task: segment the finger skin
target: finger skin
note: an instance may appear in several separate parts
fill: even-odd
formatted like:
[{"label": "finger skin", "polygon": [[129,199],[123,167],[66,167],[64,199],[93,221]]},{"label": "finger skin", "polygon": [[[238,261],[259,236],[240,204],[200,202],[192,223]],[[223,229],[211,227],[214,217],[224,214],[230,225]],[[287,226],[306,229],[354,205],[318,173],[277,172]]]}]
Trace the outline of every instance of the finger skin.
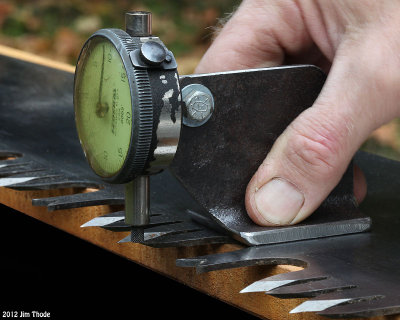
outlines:
[{"label": "finger skin", "polygon": [[218,72],[252,68],[276,66],[282,64],[287,53],[293,55],[311,48],[313,44],[302,20],[301,13],[297,5],[291,0],[272,1],[258,0],[245,0],[227,23],[200,62],[196,70],[196,73]]},{"label": "finger skin", "polygon": [[353,170],[354,178],[354,195],[358,204],[361,204],[365,198],[367,194],[367,185],[366,178],[362,170],[356,165],[354,165],[354,172]]},{"label": "finger skin", "polygon": [[[400,2],[387,0],[338,0],[334,1],[318,0],[245,0],[227,24],[203,58],[196,72],[210,72],[278,65],[289,61],[301,63],[311,56],[313,61],[330,61],[329,74],[324,87],[314,105],[296,118],[276,141],[270,152],[249,183],[245,200],[249,216],[259,225],[295,224],[305,219],[318,207],[340,180],[356,150],[374,129],[399,115],[400,87],[400,39],[397,35],[400,25]],[[263,212],[272,208],[285,208],[296,211],[297,205],[290,206],[282,202],[283,197],[276,197],[277,205],[258,205],[266,193],[266,199],[275,199],[268,196],[268,192],[277,190],[262,188],[272,181],[281,190],[292,190],[300,206],[292,219],[267,219],[280,212]],[[359,170],[355,168],[355,196],[360,202],[367,191],[365,180]],[[287,185],[290,189],[284,189],[281,185]]]},{"label": "finger skin", "polygon": [[[296,186],[305,198],[303,205],[293,220],[285,220],[281,224],[295,224],[303,220],[316,210],[341,179],[352,157],[362,143],[374,129],[385,123],[398,115],[398,109],[400,78],[399,73],[392,70],[393,66],[398,65],[394,53],[383,49],[390,45],[388,40],[385,46],[373,46],[383,39],[377,33],[369,32],[368,37],[357,42],[349,41],[343,42],[337,53],[326,83],[316,102],[293,121],[275,143],[266,159],[250,182],[247,190],[246,207],[251,218],[257,223],[264,225],[274,225],[276,222],[261,221],[260,216],[266,217],[266,212],[261,212],[255,202],[255,192],[272,179],[279,178],[284,179]],[[269,217],[280,213],[269,213]]]}]

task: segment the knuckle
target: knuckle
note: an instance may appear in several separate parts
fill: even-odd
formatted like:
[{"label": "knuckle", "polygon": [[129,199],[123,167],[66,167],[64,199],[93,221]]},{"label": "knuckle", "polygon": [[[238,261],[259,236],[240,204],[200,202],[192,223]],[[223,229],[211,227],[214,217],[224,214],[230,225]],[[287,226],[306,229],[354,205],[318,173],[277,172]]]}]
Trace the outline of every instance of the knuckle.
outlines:
[{"label": "knuckle", "polygon": [[306,129],[302,129],[292,125],[291,129],[292,133],[289,138],[287,146],[286,158],[288,162],[289,167],[298,172],[309,179],[314,180],[323,178],[328,179],[335,177],[341,151],[340,137],[338,135],[330,133],[330,129],[321,129],[321,125],[317,130],[315,127],[309,127]]},{"label": "knuckle", "polygon": [[322,143],[305,136],[297,135],[288,146],[287,158],[291,165],[298,171],[302,173],[306,176],[315,175],[322,176],[330,176],[334,168],[331,151]]}]

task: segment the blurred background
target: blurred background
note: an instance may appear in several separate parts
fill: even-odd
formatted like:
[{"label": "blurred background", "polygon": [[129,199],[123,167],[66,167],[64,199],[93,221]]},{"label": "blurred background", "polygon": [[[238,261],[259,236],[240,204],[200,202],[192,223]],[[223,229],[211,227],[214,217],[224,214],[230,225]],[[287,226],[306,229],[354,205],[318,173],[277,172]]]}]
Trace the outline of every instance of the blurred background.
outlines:
[{"label": "blurred background", "polygon": [[186,0],[172,0],[168,1],[154,0],[92,0],[88,1],[74,0],[5,0],[0,0],[0,43],[9,46],[67,63],[75,64],[79,52],[84,42],[92,33],[101,28],[124,28],[124,13],[133,10],[144,10],[153,12],[153,34],[158,35],[172,52],[179,58],[180,73],[192,73],[199,60],[211,42],[214,28],[218,24],[220,19],[233,10],[241,2],[237,0],[204,0],[200,1]]},{"label": "blurred background", "polygon": [[[97,29],[114,27],[123,29],[124,23],[124,12],[134,10],[147,10],[153,12],[153,33],[159,36],[178,59],[179,69],[180,74],[188,74],[193,72],[200,59],[212,41],[215,31],[224,19],[240,4],[241,0],[157,0],[92,0],[88,1],[76,0],[0,0],[0,44],[26,51],[58,61],[74,64],[85,40]],[[363,145],[362,149],[371,152],[378,153],[393,159],[400,160],[400,120],[397,119],[375,131]]]}]

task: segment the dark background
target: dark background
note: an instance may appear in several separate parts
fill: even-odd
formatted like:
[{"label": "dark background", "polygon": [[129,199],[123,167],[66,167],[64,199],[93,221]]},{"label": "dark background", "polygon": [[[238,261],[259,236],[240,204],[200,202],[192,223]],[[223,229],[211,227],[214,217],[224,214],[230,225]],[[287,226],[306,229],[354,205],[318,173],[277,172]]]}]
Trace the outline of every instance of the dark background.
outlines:
[{"label": "dark background", "polygon": [[124,13],[128,11],[137,10],[151,11],[153,15],[153,34],[159,36],[171,51],[179,58],[180,73],[191,73],[197,63],[211,42],[215,29],[220,23],[220,19],[230,14],[240,2],[240,0],[130,0],[31,0],[0,0],[0,43],[9,46],[50,58],[55,60],[69,63],[74,65],[80,50],[84,42],[92,33],[101,28],[124,28]]},{"label": "dark background", "polygon": [[119,319],[123,318],[140,319],[146,318],[153,319],[215,319],[219,317],[226,319],[258,319],[253,316],[222,302],[111,253],[0,204],[0,213],[2,230],[0,234],[0,304],[1,318],[4,311],[47,311],[51,313],[51,319],[89,319],[102,318]]}]

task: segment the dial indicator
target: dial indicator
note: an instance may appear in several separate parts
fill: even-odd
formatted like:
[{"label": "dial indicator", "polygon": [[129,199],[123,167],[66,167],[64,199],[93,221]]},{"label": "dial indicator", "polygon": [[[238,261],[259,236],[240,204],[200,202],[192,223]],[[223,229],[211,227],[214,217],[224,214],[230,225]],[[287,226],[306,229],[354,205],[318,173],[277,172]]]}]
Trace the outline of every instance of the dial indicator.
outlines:
[{"label": "dial indicator", "polygon": [[76,122],[79,137],[86,156],[93,170],[100,176],[104,178],[112,177],[121,170],[125,162],[130,147],[132,128],[132,98],[128,78],[124,64],[119,53],[113,44],[104,37],[97,36],[89,40],[82,51],[77,67],[74,93]]}]

